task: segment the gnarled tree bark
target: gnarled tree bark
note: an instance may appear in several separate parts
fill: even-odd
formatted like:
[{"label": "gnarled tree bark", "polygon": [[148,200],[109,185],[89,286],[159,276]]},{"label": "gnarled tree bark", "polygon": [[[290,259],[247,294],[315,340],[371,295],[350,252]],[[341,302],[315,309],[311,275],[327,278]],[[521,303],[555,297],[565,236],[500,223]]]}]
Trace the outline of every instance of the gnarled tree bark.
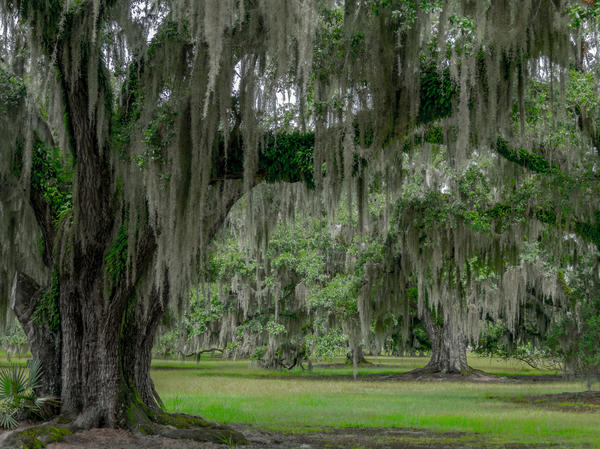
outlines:
[{"label": "gnarled tree bark", "polygon": [[430,339],[432,348],[430,361],[423,370],[431,373],[454,374],[468,375],[473,373],[473,369],[468,365],[466,348],[467,344],[466,338],[461,330],[456,324],[446,320],[442,323],[437,323],[429,310],[425,310],[423,314],[423,323],[426,331]]},{"label": "gnarled tree bark", "polygon": [[44,375],[41,380],[41,384],[39,393],[44,396],[61,397],[60,367],[61,335],[57,330],[51,328],[47,322],[36,322],[34,314],[46,289],[42,288],[31,278],[25,274],[17,271],[14,276],[11,292],[10,305],[26,333],[33,357],[39,360],[44,368]]}]

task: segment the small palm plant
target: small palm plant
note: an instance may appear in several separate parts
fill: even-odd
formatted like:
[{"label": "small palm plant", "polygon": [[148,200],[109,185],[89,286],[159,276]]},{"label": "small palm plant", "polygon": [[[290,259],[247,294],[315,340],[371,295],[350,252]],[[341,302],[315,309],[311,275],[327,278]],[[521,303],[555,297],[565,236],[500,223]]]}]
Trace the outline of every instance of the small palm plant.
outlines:
[{"label": "small palm plant", "polygon": [[17,427],[20,420],[32,418],[37,418],[44,419],[49,415],[52,408],[59,404],[55,398],[49,397],[37,397],[36,390],[40,387],[43,371],[39,360],[30,360],[25,367],[14,364],[0,369],[0,427],[7,428],[13,428]]}]

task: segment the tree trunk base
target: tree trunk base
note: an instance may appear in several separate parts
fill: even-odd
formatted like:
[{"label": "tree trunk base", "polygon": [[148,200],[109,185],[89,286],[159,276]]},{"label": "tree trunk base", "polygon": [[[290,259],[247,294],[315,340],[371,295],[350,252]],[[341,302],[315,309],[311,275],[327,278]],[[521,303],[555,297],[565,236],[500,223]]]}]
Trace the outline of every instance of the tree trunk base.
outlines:
[{"label": "tree trunk base", "polygon": [[165,413],[161,411],[157,412],[144,410],[146,407],[136,407],[136,411],[130,411],[129,417],[130,421],[128,428],[134,432],[146,435],[157,435],[173,439],[186,439],[201,442],[210,442],[233,445],[242,444],[247,444],[247,441],[243,434],[230,428],[230,427],[206,421],[199,417],[180,413],[174,414]]},{"label": "tree trunk base", "polygon": [[[368,361],[365,357],[361,347],[359,346],[357,350],[356,359],[356,366],[372,365],[372,363]],[[354,365],[355,363],[354,357],[354,353],[355,352],[351,351],[346,353],[346,359],[345,363],[348,365]]]},{"label": "tree trunk base", "polygon": [[444,369],[440,367],[427,365],[427,366],[409,371],[409,373],[417,375],[416,374],[424,376],[431,375],[460,375],[465,377],[473,375],[483,374],[485,375],[484,371],[477,370],[467,365],[459,370],[452,370]]},{"label": "tree trunk base", "polygon": [[[243,434],[224,425],[209,422],[195,416],[184,414],[170,414],[163,412],[155,412],[148,410],[146,406],[132,405],[127,414],[126,428],[135,433],[145,435],[156,435],[172,439],[183,439],[201,442],[209,442],[232,445],[247,444],[247,441]],[[82,420],[71,420],[62,415],[50,422],[8,432],[0,437],[0,447],[7,449],[40,449],[51,443],[59,442],[71,434],[88,429],[77,424]]]},{"label": "tree trunk base", "polygon": [[450,380],[459,381],[482,382],[505,382],[509,380],[507,378],[488,373],[468,366],[459,371],[453,371],[443,370],[438,367],[428,366],[415,369],[403,374],[402,376],[417,381],[437,381]]},{"label": "tree trunk base", "polygon": [[173,439],[187,439],[202,442],[211,442],[225,444],[248,444],[243,434],[234,430],[227,426],[209,422],[199,417],[181,413],[169,414],[157,408],[151,408],[140,402],[132,403],[126,413],[124,427],[136,433],[147,435],[157,435]]}]

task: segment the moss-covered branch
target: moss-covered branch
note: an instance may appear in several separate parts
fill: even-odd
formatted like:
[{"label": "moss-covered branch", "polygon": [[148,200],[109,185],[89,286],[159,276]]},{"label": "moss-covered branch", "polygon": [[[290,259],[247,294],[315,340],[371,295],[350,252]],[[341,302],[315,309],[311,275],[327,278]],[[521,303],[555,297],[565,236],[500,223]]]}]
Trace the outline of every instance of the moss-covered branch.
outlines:
[{"label": "moss-covered branch", "polygon": [[549,162],[542,156],[528,151],[522,148],[516,150],[510,147],[507,141],[501,137],[498,137],[496,144],[496,150],[502,157],[534,172],[542,174],[554,173],[559,174],[560,170],[558,166]]},{"label": "moss-covered branch", "polygon": [[[501,137],[497,138],[496,149],[499,155],[508,160],[535,173],[543,175],[554,175],[559,177],[563,183],[578,184],[578,181],[567,175],[555,164],[548,161],[542,156],[528,151],[522,148],[517,150],[510,147],[507,141]],[[600,210],[596,209],[593,213],[595,218],[591,222],[577,219],[574,220],[576,234],[581,238],[596,245],[600,249]],[[557,214],[554,208],[550,206],[540,206],[535,211],[535,217],[541,222],[551,225],[564,224],[564,218],[560,224],[557,221]],[[506,205],[507,210],[511,209],[510,205]],[[597,207],[591,203],[590,207]],[[496,210],[490,212],[499,212]]]}]

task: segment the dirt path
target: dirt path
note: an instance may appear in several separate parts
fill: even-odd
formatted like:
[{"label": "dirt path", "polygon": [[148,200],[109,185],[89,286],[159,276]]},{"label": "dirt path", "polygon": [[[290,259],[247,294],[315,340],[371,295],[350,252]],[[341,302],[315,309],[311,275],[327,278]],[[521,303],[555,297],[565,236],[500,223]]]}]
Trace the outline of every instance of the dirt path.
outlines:
[{"label": "dirt path", "polygon": [[[510,444],[498,446],[492,446],[478,435],[457,433],[437,434],[417,429],[376,429],[362,428],[334,429],[330,431],[299,434],[283,434],[275,432],[267,432],[236,425],[236,429],[244,433],[249,440],[249,444],[239,448],[254,449],[368,449],[501,449],[540,449],[550,447],[544,444],[534,445]],[[108,429],[95,429],[78,433],[67,438],[64,442],[48,445],[46,449],[225,449],[233,446],[224,444],[204,443],[147,436],[135,436],[127,432]]]}]

